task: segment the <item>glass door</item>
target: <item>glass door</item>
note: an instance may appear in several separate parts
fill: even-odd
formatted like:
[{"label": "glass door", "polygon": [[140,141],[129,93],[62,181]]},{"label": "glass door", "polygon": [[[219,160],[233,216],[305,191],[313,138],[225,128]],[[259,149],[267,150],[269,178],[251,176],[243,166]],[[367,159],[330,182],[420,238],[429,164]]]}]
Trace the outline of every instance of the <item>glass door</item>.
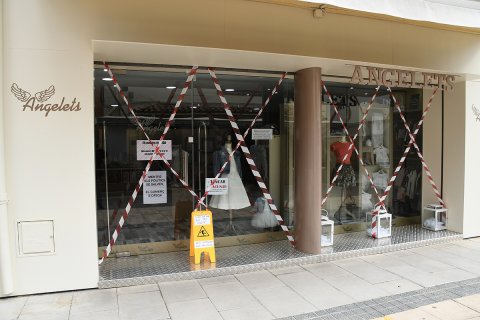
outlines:
[{"label": "glass door", "polygon": [[[148,140],[116,91],[103,68],[97,68],[95,72],[95,121],[97,216],[98,240],[99,252],[106,246],[147,163],[152,149]],[[171,167],[201,197],[205,192],[206,178],[214,178],[231,150],[235,148],[237,141],[209,74],[206,70],[199,70],[189,88],[162,145],[162,149]],[[114,247],[114,253],[141,254],[188,250],[191,213],[197,202],[168,167],[159,158],[153,164]],[[227,180],[228,193],[209,195],[205,201],[214,216],[214,230],[217,247],[280,240],[284,238],[242,153],[239,148],[220,178]],[[291,140],[288,135],[281,135],[283,114],[290,114],[293,106],[293,81],[286,79],[278,94],[274,95],[269,106],[255,124],[254,128],[271,130],[272,135],[266,139],[253,139],[250,133],[246,138],[246,143],[278,207],[283,211],[284,204],[290,209],[293,205],[288,202],[292,177],[285,177],[293,170],[281,170],[290,165],[287,150]],[[113,72],[134,109],[136,115],[149,137],[156,143],[162,133],[186,79],[186,69],[177,69],[154,71],[113,68]],[[245,132],[279,78],[255,75],[218,72],[218,78],[241,132]],[[286,220],[293,223],[293,215]]]}]

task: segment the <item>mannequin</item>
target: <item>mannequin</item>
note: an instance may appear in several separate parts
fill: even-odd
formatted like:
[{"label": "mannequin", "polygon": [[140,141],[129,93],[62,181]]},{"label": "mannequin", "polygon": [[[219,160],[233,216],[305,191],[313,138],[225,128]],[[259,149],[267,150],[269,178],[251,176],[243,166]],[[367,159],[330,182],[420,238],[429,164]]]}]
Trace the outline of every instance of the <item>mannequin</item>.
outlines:
[{"label": "mannequin", "polygon": [[[245,208],[250,206],[250,202],[241,179],[241,172],[240,157],[238,151],[236,151],[221,176],[221,178],[228,178],[228,193],[223,195],[215,195],[211,196],[210,205],[211,207],[225,210],[229,210],[229,226],[227,227],[227,231],[231,229],[236,233],[233,223],[233,210]],[[228,155],[232,152],[232,139],[230,133],[225,138],[225,143],[220,149],[214,152],[213,156],[214,169],[215,175],[219,170],[221,165],[228,159]]]},{"label": "mannequin", "polygon": [[354,215],[343,206],[348,199],[355,205],[355,201],[351,193],[349,187],[356,185],[356,180],[355,173],[351,165],[350,159],[353,151],[353,147],[349,149],[351,143],[347,141],[347,137],[343,135],[340,140],[335,142],[330,145],[330,150],[335,154],[336,164],[334,169],[332,172],[331,180],[332,180],[343,160],[343,166],[338,175],[335,185],[342,188],[341,191],[341,203],[335,215],[337,222],[342,223],[342,213],[344,213],[353,220],[356,219]]}]

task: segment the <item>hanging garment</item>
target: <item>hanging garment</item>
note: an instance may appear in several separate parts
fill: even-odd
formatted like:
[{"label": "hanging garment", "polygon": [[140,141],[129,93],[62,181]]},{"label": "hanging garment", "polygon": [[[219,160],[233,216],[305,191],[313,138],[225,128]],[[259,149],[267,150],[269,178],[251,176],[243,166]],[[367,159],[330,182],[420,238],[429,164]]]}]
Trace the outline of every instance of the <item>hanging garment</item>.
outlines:
[{"label": "hanging garment", "polygon": [[348,165],[350,164],[350,160],[353,150],[353,146],[349,151],[350,143],[351,142],[346,142],[338,141],[331,144],[330,147],[331,152],[333,152],[336,158],[336,162],[337,164],[342,163],[342,161],[346,154],[347,156],[343,163]]},{"label": "hanging garment", "polygon": [[373,173],[373,181],[377,189],[386,189],[388,182],[388,175],[384,172],[381,169],[380,171]]},{"label": "hanging garment", "polygon": [[416,182],[417,174],[416,170],[412,170],[407,176],[408,180],[407,181],[406,188],[406,192],[407,196],[411,199],[413,199],[415,195]]},{"label": "hanging garment", "polygon": [[381,145],[383,145],[383,138],[384,134],[383,129],[383,124],[384,116],[382,112],[374,112],[372,115],[372,139],[373,147],[377,147]]},{"label": "hanging garment", "polygon": [[[336,180],[334,185],[336,186],[343,187],[355,186],[356,184],[356,178],[355,173],[351,165],[347,164],[345,164],[340,171],[337,180]],[[335,167],[332,171],[332,173],[330,181],[332,181],[337,171],[340,164],[337,163]]]},{"label": "hanging garment", "polygon": [[278,222],[275,216],[271,210],[266,199],[264,197],[260,197],[255,200],[254,209],[256,213],[253,218],[251,222],[251,226],[258,228],[271,228],[277,226]]},{"label": "hanging garment", "polygon": [[[211,196],[210,205],[211,207],[221,209],[227,210],[232,209],[239,209],[251,206],[250,205],[250,202],[240,176],[237,170],[237,161],[230,161],[230,166],[228,174],[224,172],[221,176],[221,178],[228,178],[228,193],[223,195],[215,195]],[[227,152],[232,152],[231,145],[227,145],[226,148]]]},{"label": "hanging garment", "polygon": [[375,156],[375,163],[380,166],[384,167],[388,167],[390,166],[388,153],[388,149],[386,148],[382,145],[381,145],[376,148],[375,148],[373,152]]},{"label": "hanging garment", "polygon": [[361,199],[361,207],[363,211],[368,211],[373,209],[373,205],[371,201],[372,196],[370,193],[362,192]]}]

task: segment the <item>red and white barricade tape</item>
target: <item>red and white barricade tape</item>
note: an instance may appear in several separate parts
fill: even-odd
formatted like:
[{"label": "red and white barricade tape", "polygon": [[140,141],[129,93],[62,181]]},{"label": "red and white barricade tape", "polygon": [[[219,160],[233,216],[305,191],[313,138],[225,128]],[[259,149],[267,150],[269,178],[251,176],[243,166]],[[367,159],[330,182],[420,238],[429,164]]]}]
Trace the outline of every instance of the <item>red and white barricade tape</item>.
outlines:
[{"label": "red and white barricade tape", "polygon": [[197,71],[198,67],[194,66],[190,71],[189,74],[170,116],[166,124],[163,132],[157,145],[149,137],[144,128],[138,119],[131,105],[124,92],[121,88],[107,63],[103,63],[113,81],[116,88],[126,104],[130,112],[133,116],[137,124],[149,141],[151,145],[155,147],[155,151],[149,159],[146,167],[136,186],[112,235],[108,245],[104,250],[102,257],[99,261],[100,265],[110,253],[127,218],[135,200],[156,156],[159,156],[166,166],[190,193],[197,199],[199,199],[198,195],[192,190],[186,182],[182,180],[178,174],[160,152],[160,146],[173,122],[173,120]]},{"label": "red and white barricade tape", "polygon": [[[383,207],[385,206],[378,191],[368,170],[358,150],[354,144],[354,141],[358,135],[358,133],[361,129],[365,123],[366,116],[368,111],[363,115],[356,133],[353,139],[352,139],[346,126],[331,95],[326,87],[324,82],[322,80],[322,85],[326,94],[327,94],[330,103],[334,108],[336,114],[341,123],[342,127],[348,138],[350,142],[349,151],[353,147],[354,150],[372,186],[379,200],[379,205]],[[327,191],[327,195],[333,187],[333,184],[338,177],[340,171],[343,166],[345,160],[348,155],[348,152],[342,160],[341,166],[337,170],[336,174],[333,179],[329,188]],[[373,101],[378,93],[380,87],[377,87],[368,107],[371,108]],[[325,203],[326,199],[322,200],[322,205]]]},{"label": "red and white barricade tape", "polygon": [[[327,191],[322,200],[322,207],[327,199],[344,165],[344,163],[351,149],[355,147],[356,154],[359,155],[358,151],[354,145],[354,142],[357,138],[361,129],[365,125],[365,121],[368,114],[379,91],[380,87],[378,85],[371,99],[366,110],[363,115],[359,125],[353,138],[349,135],[348,130],[345,125],[342,118],[339,113],[338,109],[333,100],[324,83],[322,82],[323,87],[328,97],[330,102],[334,107],[335,112],[340,121],[347,136],[350,142],[347,152],[342,159],[341,163],[336,172],[333,178]],[[371,176],[361,158],[360,156],[359,159],[372,186],[372,187],[380,200],[380,195],[375,185]],[[384,206],[383,201],[380,205]]]},{"label": "red and white barricade tape", "polygon": [[[410,138],[410,145],[413,144],[417,154],[421,161],[423,167],[427,175],[428,179],[439,202],[446,209],[446,205],[435,182],[423,156],[423,155],[418,146],[415,139],[416,137],[416,133],[418,133],[418,129],[415,130],[415,136],[413,136],[409,126],[406,120],[397,100],[393,94],[390,88],[388,89],[398,111],[401,118],[403,122],[404,126],[408,133]],[[424,117],[423,115],[419,123],[423,123]],[[433,98],[433,95],[429,101],[429,106]],[[437,87],[434,93],[435,94],[438,89]]]},{"label": "red and white barricade tape", "polygon": [[[248,134],[253,127],[259,117],[260,117],[264,110],[268,105],[270,101],[273,96],[278,90],[286,75],[286,73],[283,73],[277,83],[271,91],[269,95],[252,121],[250,125],[246,130],[243,135],[244,140],[248,135]],[[224,162],[216,176],[211,180],[210,187],[213,186],[218,179],[224,171],[227,165],[231,160],[234,154],[242,144],[239,140],[235,147],[229,154],[227,160]],[[205,192],[200,200],[203,202],[211,189],[206,187],[206,191]],[[199,200],[196,206],[196,210],[199,209],[201,203]]]},{"label": "red and white barricade tape", "polygon": [[252,172],[262,192],[268,203],[270,208],[274,214],[279,224],[286,235],[292,246],[295,246],[295,241],[288,228],[285,224],[270,194],[266,185],[263,180],[246,145],[243,137],[227,102],[224,96],[223,91],[219,83],[213,68],[208,69],[213,81],[219,97],[223,105],[228,118],[237,139],[240,144],[241,149],[244,154]]},{"label": "red and white barricade tape", "polygon": [[[423,124],[425,118],[430,109],[433,100],[438,90],[436,87],[429,100],[427,106],[423,112],[422,116],[415,129],[413,135],[412,135],[401,110],[397,101],[390,88],[387,88],[397,108],[400,112],[403,121],[406,128],[409,133],[410,140],[397,166],[394,171],[380,200],[383,203],[388,195],[393,186],[396,179],[404,163],[412,145],[415,143],[415,139],[420,129]],[[372,231],[376,229],[379,211],[375,205],[375,209],[372,215]],[[440,203],[445,206],[443,199]],[[373,231],[372,233],[372,237],[376,237]],[[424,162],[423,157],[421,157],[422,161],[422,165]],[[434,190],[438,190],[435,187]]]}]

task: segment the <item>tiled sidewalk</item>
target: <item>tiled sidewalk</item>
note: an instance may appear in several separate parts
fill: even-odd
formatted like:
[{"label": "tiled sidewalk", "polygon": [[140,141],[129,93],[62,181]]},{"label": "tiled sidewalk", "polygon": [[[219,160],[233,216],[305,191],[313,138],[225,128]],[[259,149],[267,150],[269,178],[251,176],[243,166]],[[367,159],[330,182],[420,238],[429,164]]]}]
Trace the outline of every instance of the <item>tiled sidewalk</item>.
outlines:
[{"label": "tiled sidewalk", "polygon": [[91,290],[0,299],[0,319],[70,320],[121,319],[144,320],[181,319],[207,320],[216,319],[273,319],[277,318],[298,319],[366,319],[390,317],[390,319],[468,319],[478,317],[480,298],[475,294],[480,293],[480,238],[452,243],[324,263],[297,266],[284,269],[274,269],[219,277],[104,290]]}]

